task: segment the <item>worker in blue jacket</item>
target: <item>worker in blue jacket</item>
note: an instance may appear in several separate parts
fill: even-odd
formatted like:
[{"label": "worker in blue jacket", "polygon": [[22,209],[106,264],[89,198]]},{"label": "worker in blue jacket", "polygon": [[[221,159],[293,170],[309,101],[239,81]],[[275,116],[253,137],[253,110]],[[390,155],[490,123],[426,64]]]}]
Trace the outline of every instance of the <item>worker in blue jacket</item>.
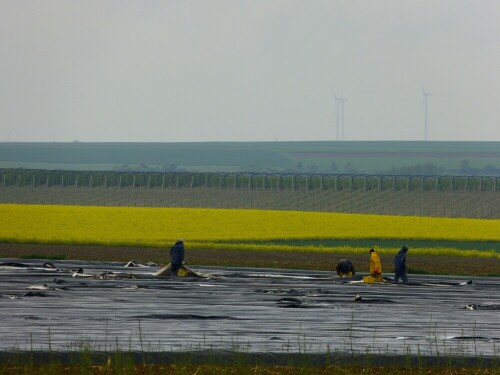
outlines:
[{"label": "worker in blue jacket", "polygon": [[170,262],[172,267],[171,270],[172,273],[177,274],[177,272],[182,266],[184,262],[184,254],[185,250],[183,240],[181,237],[175,244],[171,249],[170,252]]},{"label": "worker in blue jacket", "polygon": [[405,244],[401,249],[396,255],[394,259],[394,270],[395,274],[394,281],[397,282],[399,281],[399,278],[401,278],[403,282],[407,283],[408,282],[408,278],[406,272],[406,254],[408,250],[408,248]]}]

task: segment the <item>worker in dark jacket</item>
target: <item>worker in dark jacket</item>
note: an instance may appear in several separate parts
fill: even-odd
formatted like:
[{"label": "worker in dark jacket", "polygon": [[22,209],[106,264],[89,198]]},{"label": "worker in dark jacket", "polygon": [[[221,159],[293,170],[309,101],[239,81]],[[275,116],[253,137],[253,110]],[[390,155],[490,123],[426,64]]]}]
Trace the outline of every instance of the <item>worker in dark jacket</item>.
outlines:
[{"label": "worker in dark jacket", "polygon": [[183,263],[184,263],[184,245],[183,240],[181,237],[175,244],[171,249],[170,252],[171,271],[172,273],[177,274],[177,271],[181,268]]},{"label": "worker in dark jacket", "polygon": [[405,244],[401,249],[396,255],[394,259],[394,268],[395,276],[394,281],[397,282],[399,281],[399,278],[401,278],[403,282],[407,283],[408,281],[407,275],[406,272],[406,254],[408,250],[408,248]]},{"label": "worker in dark jacket", "polygon": [[355,275],[355,270],[352,262],[348,259],[342,259],[337,263],[336,267],[336,271],[339,277],[350,277]]}]

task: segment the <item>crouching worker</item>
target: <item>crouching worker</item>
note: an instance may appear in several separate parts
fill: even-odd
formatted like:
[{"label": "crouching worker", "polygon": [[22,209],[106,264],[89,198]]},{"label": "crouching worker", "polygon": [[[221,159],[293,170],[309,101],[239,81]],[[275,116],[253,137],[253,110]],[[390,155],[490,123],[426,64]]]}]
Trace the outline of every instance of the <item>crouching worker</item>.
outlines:
[{"label": "crouching worker", "polygon": [[355,275],[355,271],[354,267],[352,263],[349,259],[343,259],[338,262],[336,267],[336,271],[339,277],[350,277]]},{"label": "crouching worker", "polygon": [[380,258],[375,250],[373,249],[374,248],[370,249],[370,275],[364,276],[363,279],[365,283],[371,283],[383,281],[382,269],[381,264]]},{"label": "crouching worker", "polygon": [[177,275],[179,270],[181,269],[184,263],[184,258],[185,250],[183,240],[181,237],[170,250],[170,254],[171,272],[172,274]]}]

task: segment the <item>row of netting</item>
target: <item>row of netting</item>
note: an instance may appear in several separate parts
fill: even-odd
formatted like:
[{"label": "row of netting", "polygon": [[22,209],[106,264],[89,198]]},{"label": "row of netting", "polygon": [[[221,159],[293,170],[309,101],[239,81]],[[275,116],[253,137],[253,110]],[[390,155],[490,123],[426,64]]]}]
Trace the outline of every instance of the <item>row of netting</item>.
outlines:
[{"label": "row of netting", "polygon": [[492,219],[500,219],[500,195],[496,192],[433,191],[375,190],[368,191],[356,190],[271,190],[252,190],[196,187],[192,188],[113,188],[95,187],[91,189],[85,189],[74,187],[32,187],[0,186],[0,203],[59,205],[142,207],[197,208],[256,209],[298,211],[310,211],[375,214],[380,215],[481,218]]},{"label": "row of netting", "polygon": [[499,183],[500,177],[496,176],[407,176],[385,175],[321,174],[275,174],[253,173],[147,173],[101,172],[50,171],[32,170],[0,170],[0,185],[5,187],[9,186],[26,187],[70,187],[93,188],[97,187],[112,188],[191,188],[213,188],[239,190],[306,190],[315,190],[382,191],[386,190],[403,191],[447,191],[496,192],[500,191]]}]

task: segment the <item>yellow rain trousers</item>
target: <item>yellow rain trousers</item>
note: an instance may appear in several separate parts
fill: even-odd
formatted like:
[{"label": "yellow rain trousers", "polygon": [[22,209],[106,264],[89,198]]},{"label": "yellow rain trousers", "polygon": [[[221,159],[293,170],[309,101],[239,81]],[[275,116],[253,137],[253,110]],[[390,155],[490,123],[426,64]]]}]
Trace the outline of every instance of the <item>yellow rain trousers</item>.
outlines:
[{"label": "yellow rain trousers", "polygon": [[364,276],[363,279],[365,283],[372,283],[376,282],[383,281],[382,269],[381,264],[380,258],[377,253],[374,251],[370,253],[370,275]]},{"label": "yellow rain trousers", "polygon": [[382,270],[381,263],[380,259],[378,255],[374,250],[370,255],[370,274],[382,274]]}]

